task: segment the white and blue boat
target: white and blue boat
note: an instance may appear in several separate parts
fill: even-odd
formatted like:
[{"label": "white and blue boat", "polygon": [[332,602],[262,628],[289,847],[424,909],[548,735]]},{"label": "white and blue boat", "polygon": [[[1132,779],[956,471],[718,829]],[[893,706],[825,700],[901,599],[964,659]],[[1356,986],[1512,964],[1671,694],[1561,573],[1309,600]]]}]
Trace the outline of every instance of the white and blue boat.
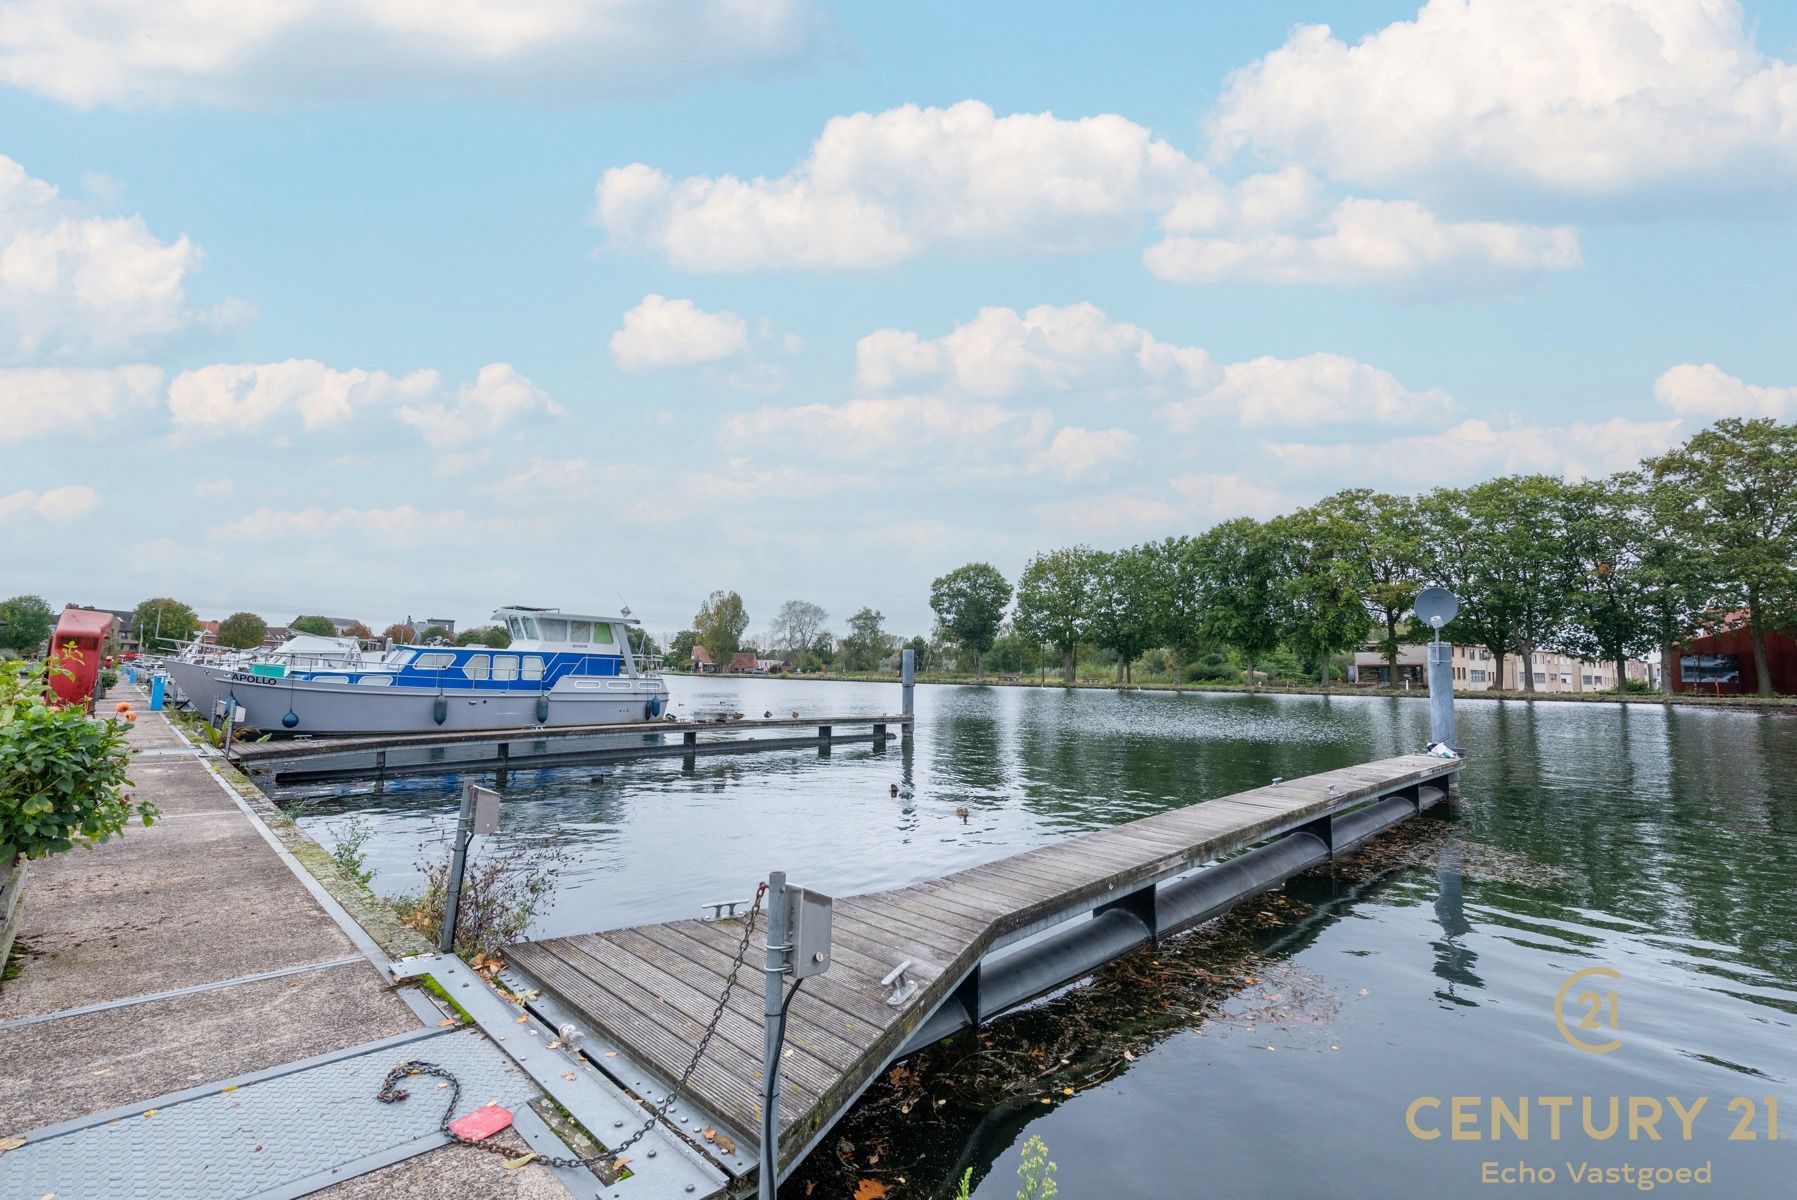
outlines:
[{"label": "white and blue boat", "polygon": [[633,653],[628,630],[640,623],[627,616],[596,616],[514,605],[494,612],[493,620],[509,632],[511,642],[503,651],[483,646],[404,646],[334,664],[286,661],[242,663],[205,668],[214,690],[243,711],[242,727],[281,736],[480,731],[612,724],[659,719],[667,709],[668,695],[658,660]]}]

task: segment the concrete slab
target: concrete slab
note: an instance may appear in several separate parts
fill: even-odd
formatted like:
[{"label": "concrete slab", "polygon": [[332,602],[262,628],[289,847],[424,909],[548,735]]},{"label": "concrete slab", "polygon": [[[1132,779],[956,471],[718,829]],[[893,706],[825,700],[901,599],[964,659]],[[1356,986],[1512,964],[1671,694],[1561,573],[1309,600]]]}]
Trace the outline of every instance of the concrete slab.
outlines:
[{"label": "concrete slab", "polygon": [[185,755],[166,758],[136,758],[128,774],[138,790],[149,796],[163,813],[172,815],[200,811],[237,811],[233,801],[204,767]]},{"label": "concrete slab", "polygon": [[0,1053],[7,1065],[0,1075],[0,1136],[8,1136],[99,1110],[296,1060],[420,1027],[417,1017],[384,983],[372,964],[355,964],[36,1024],[0,1032]]},{"label": "concrete slab", "polygon": [[[520,1200],[568,1200],[569,1194],[546,1168],[533,1164],[517,1170],[506,1170],[500,1157],[465,1146],[447,1146],[315,1193],[320,1200],[464,1200],[468,1197]],[[491,1139],[518,1154],[526,1152],[525,1144],[513,1130]]]},{"label": "concrete slab", "polygon": [[35,864],[20,935],[36,953],[0,994],[0,1020],[337,958],[357,952],[349,938],[329,919],[242,814],[234,808],[228,812],[196,814],[141,828],[91,851],[77,851]]}]

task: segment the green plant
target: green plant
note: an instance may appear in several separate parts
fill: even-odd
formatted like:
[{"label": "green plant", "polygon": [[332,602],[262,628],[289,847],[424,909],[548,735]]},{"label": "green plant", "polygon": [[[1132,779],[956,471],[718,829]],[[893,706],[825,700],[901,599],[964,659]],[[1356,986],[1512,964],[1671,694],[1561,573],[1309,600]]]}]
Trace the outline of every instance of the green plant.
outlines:
[{"label": "green plant", "polygon": [[119,673],[116,669],[107,668],[100,671],[100,679],[103,690],[108,691],[118,683]]},{"label": "green plant", "polygon": [[973,1168],[969,1167],[964,1172],[959,1181],[954,1200],[971,1200],[971,1193]]},{"label": "green plant", "polygon": [[[568,850],[547,844],[519,844],[468,857],[458,911],[455,951],[465,958],[497,956],[510,944],[523,938],[542,903],[553,894],[560,869],[572,859]],[[422,889],[396,898],[392,902],[403,924],[434,941],[441,930],[447,905],[448,861],[419,860],[417,867],[426,874]]]},{"label": "green plant", "polygon": [[1048,1148],[1040,1136],[1032,1136],[1021,1149],[1021,1161],[1017,1172],[1024,1185],[1017,1193],[1017,1200],[1049,1200],[1057,1194],[1058,1189],[1054,1179],[1056,1164],[1048,1159]]},{"label": "green plant", "polygon": [[127,792],[130,751],[123,722],[88,718],[79,706],[55,706],[46,699],[51,673],[68,673],[51,661],[29,665],[13,663],[0,667],[0,862],[20,856],[36,859],[76,847],[91,847],[120,834],[135,815],[147,827],[160,812],[149,801],[133,801]]},{"label": "green plant", "polygon": [[341,835],[334,834],[331,856],[345,872],[363,886],[367,886],[376,872],[366,866],[366,843],[373,837],[374,830],[372,824],[360,817],[352,819],[343,826]]}]

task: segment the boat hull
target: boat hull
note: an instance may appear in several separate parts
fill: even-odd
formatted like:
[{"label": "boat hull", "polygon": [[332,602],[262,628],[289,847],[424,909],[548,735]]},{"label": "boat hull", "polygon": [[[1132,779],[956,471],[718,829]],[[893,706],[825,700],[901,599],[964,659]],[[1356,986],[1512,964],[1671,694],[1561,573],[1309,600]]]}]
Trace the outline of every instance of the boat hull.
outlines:
[{"label": "boat hull", "polygon": [[199,663],[170,659],[161,668],[193,710],[205,718],[211,718],[213,705],[227,694],[228,686],[217,678],[218,669]]},{"label": "boat hull", "polygon": [[219,694],[230,698],[245,712],[240,726],[277,736],[318,736],[510,730],[641,722],[666,711],[667,688],[659,677],[564,679],[548,690],[444,690],[391,686],[382,687],[254,677],[246,673],[214,668],[206,672]]}]

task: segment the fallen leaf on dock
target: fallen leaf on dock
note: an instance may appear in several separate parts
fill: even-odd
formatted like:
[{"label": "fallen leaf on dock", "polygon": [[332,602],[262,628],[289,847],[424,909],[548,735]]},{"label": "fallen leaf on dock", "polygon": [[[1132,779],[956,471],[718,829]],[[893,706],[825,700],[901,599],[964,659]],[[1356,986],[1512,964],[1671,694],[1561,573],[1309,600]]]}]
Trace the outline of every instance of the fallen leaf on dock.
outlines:
[{"label": "fallen leaf on dock", "polygon": [[575,1073],[571,1071],[567,1072],[564,1072],[562,1076],[565,1080],[572,1081],[576,1079],[577,1077]]},{"label": "fallen leaf on dock", "polygon": [[0,1139],[0,1154],[20,1147],[27,1144],[27,1139],[19,1137],[9,1137],[4,1139]]},{"label": "fallen leaf on dock", "polygon": [[145,1118],[152,1117],[157,1114],[159,1110],[155,1108],[151,1108],[144,1111],[141,1115]]},{"label": "fallen leaf on dock", "polygon": [[504,1168],[510,1170],[516,1170],[535,1160],[537,1156],[533,1151],[515,1158],[507,1159],[503,1164]]},{"label": "fallen leaf on dock", "polygon": [[451,1026],[457,1023],[455,1019],[451,1018],[447,1018],[437,1023],[439,1028]]},{"label": "fallen leaf on dock", "polygon": [[621,1155],[614,1158],[612,1162],[612,1166],[615,1171],[622,1171],[631,1160],[629,1156]]},{"label": "fallen leaf on dock", "polygon": [[716,1138],[716,1131],[715,1127],[707,1127],[702,1130],[701,1136],[708,1142],[714,1142]]},{"label": "fallen leaf on dock", "polygon": [[869,1178],[862,1178],[853,1194],[853,1200],[880,1200],[888,1195],[888,1188],[883,1182]]},{"label": "fallen leaf on dock", "polygon": [[529,1019],[528,1014],[523,1015],[515,1019],[514,1023],[524,1023]]},{"label": "fallen leaf on dock", "polygon": [[734,1155],[736,1152],[736,1145],[731,1137],[723,1134],[718,1134],[715,1139],[716,1146],[727,1155]]}]

